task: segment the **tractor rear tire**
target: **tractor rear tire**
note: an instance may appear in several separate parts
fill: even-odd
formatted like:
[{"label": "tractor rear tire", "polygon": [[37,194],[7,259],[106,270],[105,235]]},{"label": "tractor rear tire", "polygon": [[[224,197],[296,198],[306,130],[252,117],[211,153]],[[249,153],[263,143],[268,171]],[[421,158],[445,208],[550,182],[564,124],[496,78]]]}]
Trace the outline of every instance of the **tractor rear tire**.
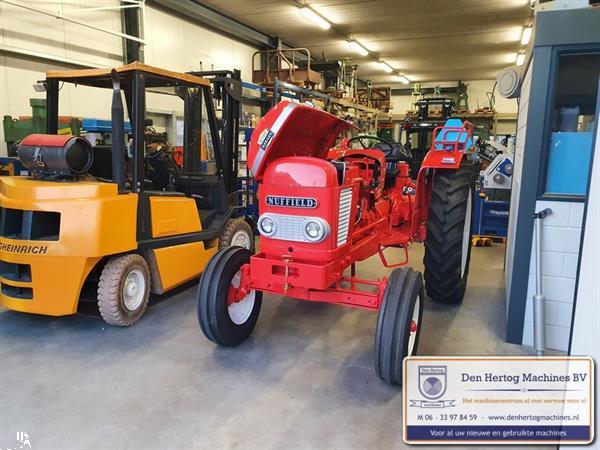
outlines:
[{"label": "tractor rear tire", "polygon": [[250,261],[252,251],[239,247],[228,247],[221,250],[212,257],[201,277],[198,292],[198,322],[203,332],[208,339],[221,346],[235,346],[246,340],[252,332],[258,319],[262,302],[262,292],[253,290],[238,302],[231,301],[230,290],[239,286],[242,266]]},{"label": "tractor rear tire", "polygon": [[375,369],[378,376],[388,384],[402,384],[402,365],[404,357],[415,355],[417,351],[421,329],[424,296],[423,281],[421,274],[409,268],[396,269],[392,272],[384,292],[381,306],[379,310],[375,338]]},{"label": "tractor rear tire", "polygon": [[474,186],[474,166],[469,162],[464,161],[458,170],[438,170],[434,173],[426,235],[424,261],[425,271],[424,276],[427,293],[433,301],[445,304],[455,304],[462,301],[466,289],[471,251],[472,225],[472,210]]},{"label": "tractor rear tire", "polygon": [[122,326],[130,326],[134,324],[142,317],[146,310],[149,298],[151,281],[149,268],[143,257],[137,254],[127,254],[129,255],[114,256],[108,261],[102,270],[98,286],[97,299],[100,313],[105,322],[111,325]]},{"label": "tractor rear tire", "polygon": [[227,247],[236,246],[242,247],[247,249],[254,253],[255,249],[255,242],[254,235],[251,225],[242,217],[229,219],[226,223],[219,238],[219,250]]}]

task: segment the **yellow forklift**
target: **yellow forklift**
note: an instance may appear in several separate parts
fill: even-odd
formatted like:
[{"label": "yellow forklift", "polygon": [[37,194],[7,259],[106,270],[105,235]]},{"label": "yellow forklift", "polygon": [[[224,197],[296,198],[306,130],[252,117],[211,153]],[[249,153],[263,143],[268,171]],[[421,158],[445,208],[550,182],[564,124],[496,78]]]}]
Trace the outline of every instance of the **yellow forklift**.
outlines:
[{"label": "yellow forklift", "polygon": [[[239,214],[237,184],[237,143],[241,89],[239,71],[210,73],[208,78],[196,74],[176,73],[135,62],[118,68],[48,72],[44,82],[47,99],[47,134],[28,135],[18,146],[19,158],[31,176],[0,177],[0,304],[11,310],[55,316],[75,314],[82,297],[82,290],[91,286],[102,317],[109,325],[132,326],[145,313],[150,293],[162,294],[198,276],[212,255],[221,247],[233,245],[254,249],[253,227]],[[110,146],[91,143],[84,137],[58,135],[59,91],[64,83],[112,90]],[[176,165],[166,146],[148,145],[146,134],[146,103],[150,93],[174,96],[183,102],[183,167]],[[209,171],[201,157],[202,140],[213,150],[215,170]],[[130,136],[125,135],[123,93],[132,130]],[[222,119],[217,118],[214,97],[217,93],[222,102]]]}]

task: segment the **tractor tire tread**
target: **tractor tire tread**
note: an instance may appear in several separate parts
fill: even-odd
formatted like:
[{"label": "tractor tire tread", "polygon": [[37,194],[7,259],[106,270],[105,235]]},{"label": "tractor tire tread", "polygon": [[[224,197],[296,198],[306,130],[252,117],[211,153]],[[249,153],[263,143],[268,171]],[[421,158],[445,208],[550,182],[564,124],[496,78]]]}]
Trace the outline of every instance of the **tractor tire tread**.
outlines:
[{"label": "tractor tire tread", "polygon": [[[417,296],[421,297],[419,316],[419,323],[422,315],[423,305],[423,282],[421,274],[410,268],[396,269],[392,272],[385,289],[378,317],[375,338],[375,370],[377,375],[388,384],[402,384],[402,364],[408,350],[408,334],[410,330],[412,315]],[[417,335],[412,354],[417,351],[419,334]]]},{"label": "tractor tire tread", "polygon": [[262,292],[256,290],[255,297],[255,307],[252,315],[245,324],[232,331],[224,321],[223,313],[220,307],[226,296],[226,289],[230,280],[223,280],[223,274],[233,258],[239,258],[242,252],[247,253],[243,257],[249,259],[252,253],[248,250],[240,247],[225,247],[218,251],[210,260],[201,276],[198,288],[198,308],[197,312],[199,325],[205,336],[213,342],[221,346],[233,346],[237,345],[247,338],[254,328],[260,311],[262,300]]},{"label": "tractor tire tread", "polygon": [[435,302],[450,304],[458,303],[462,300],[466,286],[470,257],[470,241],[469,243],[466,267],[461,277],[461,270],[464,222],[469,193],[473,193],[474,167],[468,162],[464,161],[458,171],[448,170],[440,170],[435,172],[431,195],[425,245],[425,252],[423,260],[425,268],[424,276],[427,293]]}]

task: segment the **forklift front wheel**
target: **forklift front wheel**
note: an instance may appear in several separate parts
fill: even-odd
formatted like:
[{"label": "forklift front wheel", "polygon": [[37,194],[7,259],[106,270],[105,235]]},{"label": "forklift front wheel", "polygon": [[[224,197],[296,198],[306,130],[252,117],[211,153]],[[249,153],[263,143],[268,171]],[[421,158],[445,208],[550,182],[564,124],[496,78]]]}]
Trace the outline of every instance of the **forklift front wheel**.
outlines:
[{"label": "forklift front wheel", "polygon": [[198,295],[198,321],[203,332],[208,339],[222,346],[235,346],[246,340],[254,329],[260,312],[262,301],[262,292],[253,290],[247,292],[239,291],[242,279],[242,265],[249,263],[252,254],[250,250],[238,247],[229,247],[220,250],[209,262],[200,280]]},{"label": "forklift front wheel", "polygon": [[130,326],[134,324],[143,316],[148,303],[150,291],[150,272],[147,264],[142,256],[135,254],[124,255],[112,257],[103,268],[98,286],[98,295],[97,295],[99,310],[102,317],[108,324],[120,326]]},{"label": "forklift front wheel", "polygon": [[385,289],[378,317],[375,340],[375,367],[377,375],[387,383],[402,385],[402,364],[404,357],[416,354],[421,330],[424,293],[422,275],[408,267],[393,271]]},{"label": "forklift front wheel", "polygon": [[219,239],[219,249],[235,246],[245,248],[254,253],[255,247],[255,242],[252,228],[248,222],[242,217],[229,219],[226,223]]}]

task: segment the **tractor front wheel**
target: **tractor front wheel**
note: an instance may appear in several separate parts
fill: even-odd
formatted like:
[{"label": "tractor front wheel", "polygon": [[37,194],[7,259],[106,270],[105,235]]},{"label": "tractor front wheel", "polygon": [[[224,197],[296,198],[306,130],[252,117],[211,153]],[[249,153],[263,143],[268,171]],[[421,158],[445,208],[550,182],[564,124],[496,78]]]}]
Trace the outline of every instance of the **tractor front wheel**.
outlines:
[{"label": "tractor front wheel", "polygon": [[208,339],[221,346],[235,346],[246,340],[254,329],[260,312],[262,300],[262,292],[253,290],[246,292],[240,291],[243,265],[249,263],[252,254],[250,250],[239,247],[231,247],[222,249],[210,260],[201,277],[198,292],[198,322],[203,332]]},{"label": "tractor front wheel", "polygon": [[471,252],[472,220],[472,205],[474,174],[474,168],[470,163],[464,162],[458,170],[437,170],[434,175],[430,201],[426,235],[424,261],[425,271],[424,275],[427,293],[436,302],[448,304],[454,304],[462,301],[466,288]]},{"label": "tractor front wheel", "polygon": [[404,357],[416,354],[420,335],[423,310],[423,300],[424,296],[422,275],[418,272],[414,271],[410,268],[403,268],[393,270],[386,286],[378,316],[375,339],[375,369],[378,376],[387,383],[402,385],[402,362]]},{"label": "tractor front wheel", "polygon": [[147,264],[143,257],[137,254],[124,255],[112,257],[103,268],[98,285],[97,299],[100,313],[102,317],[108,324],[120,326],[130,326],[136,323],[143,315],[147,307],[150,293],[150,272]]}]

